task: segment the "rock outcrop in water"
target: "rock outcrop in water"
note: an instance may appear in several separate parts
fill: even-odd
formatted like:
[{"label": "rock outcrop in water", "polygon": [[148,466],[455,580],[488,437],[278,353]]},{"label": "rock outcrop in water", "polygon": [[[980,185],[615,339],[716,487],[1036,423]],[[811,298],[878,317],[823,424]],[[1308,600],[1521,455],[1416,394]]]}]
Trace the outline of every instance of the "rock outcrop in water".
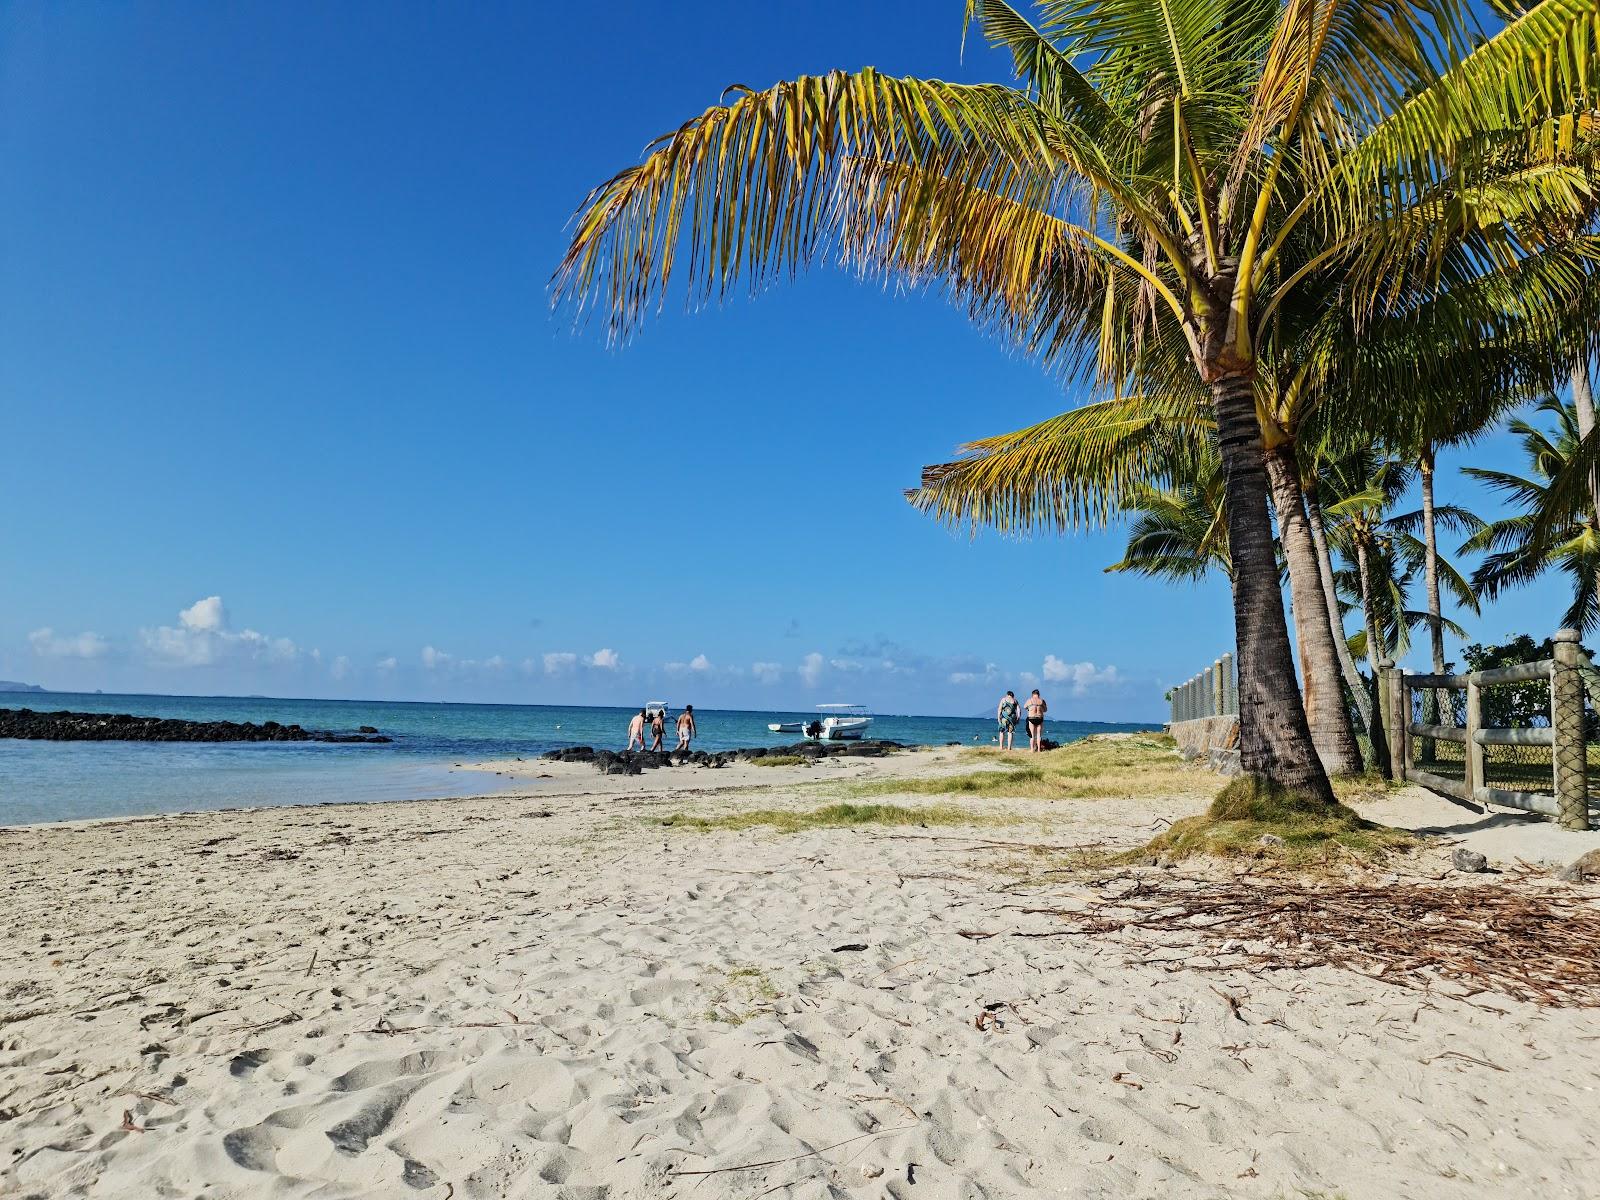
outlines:
[{"label": "rock outcrop in water", "polygon": [[603,775],[636,775],[647,769],[679,766],[724,767],[731,763],[768,757],[789,756],[813,760],[835,757],[881,757],[906,747],[893,741],[858,741],[854,742],[802,742],[789,746],[748,748],[714,752],[692,750],[684,753],[664,751],[613,751],[580,746],[546,752],[541,758],[547,761],[593,764]]},{"label": "rock outcrop in water", "polygon": [[39,712],[26,708],[14,709],[0,708],[0,738],[71,741],[270,742],[388,743],[393,739],[375,733],[348,734],[304,729],[298,724],[284,725],[271,720],[263,723],[216,721],[194,721],[172,718],[63,711]]}]

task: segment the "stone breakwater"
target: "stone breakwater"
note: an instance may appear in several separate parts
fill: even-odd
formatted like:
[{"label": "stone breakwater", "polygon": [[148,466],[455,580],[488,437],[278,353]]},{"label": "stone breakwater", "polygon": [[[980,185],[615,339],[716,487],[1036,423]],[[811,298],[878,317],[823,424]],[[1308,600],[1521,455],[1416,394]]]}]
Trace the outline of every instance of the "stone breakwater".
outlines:
[{"label": "stone breakwater", "polygon": [[788,746],[747,748],[717,752],[695,751],[630,751],[618,752],[581,746],[545,752],[540,758],[547,761],[593,764],[603,775],[636,775],[647,769],[681,766],[720,768],[737,761],[748,761],[771,757],[793,757],[811,760],[835,757],[881,757],[906,748],[900,743],[889,741],[828,742],[803,742]]},{"label": "stone breakwater", "polygon": [[29,709],[0,709],[0,738],[77,741],[248,742],[284,742],[389,743],[392,739],[365,725],[360,733],[338,733],[305,729],[297,724],[284,725],[274,721],[261,722],[197,721],[123,714],[103,714],[66,711],[40,712]]}]

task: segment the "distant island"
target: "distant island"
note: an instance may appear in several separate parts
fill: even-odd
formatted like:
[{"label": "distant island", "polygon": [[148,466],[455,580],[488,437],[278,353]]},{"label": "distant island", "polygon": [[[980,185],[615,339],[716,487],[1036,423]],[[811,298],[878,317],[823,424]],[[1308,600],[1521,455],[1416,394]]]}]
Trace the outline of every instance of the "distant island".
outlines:
[{"label": "distant island", "polygon": [[0,680],[0,692],[44,693],[48,690],[38,685],[14,681]]}]

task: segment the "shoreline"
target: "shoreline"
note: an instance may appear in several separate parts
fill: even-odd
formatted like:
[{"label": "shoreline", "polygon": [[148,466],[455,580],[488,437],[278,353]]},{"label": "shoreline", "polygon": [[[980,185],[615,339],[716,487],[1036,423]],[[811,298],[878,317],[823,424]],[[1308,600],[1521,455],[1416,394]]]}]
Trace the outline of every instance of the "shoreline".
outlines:
[{"label": "shoreline", "polygon": [[[1060,919],[1037,910],[1092,902],[1093,879],[1044,871],[1064,846],[1136,847],[1161,823],[1202,810],[1216,782],[1202,772],[1167,799],[1026,800],[963,796],[971,824],[774,831],[662,827],[677,812],[733,816],[756,808],[806,811],[853,796],[855,785],[1009,766],[944,749],[810,767],[736,767],[603,777],[584,765],[483,761],[517,790],[484,797],[284,806],[7,827],[0,841],[11,920],[0,938],[0,1188],[24,1196],[210,1195],[695,1197],[1146,1196],[1416,1195],[1477,1198],[1529,1192],[1579,1196],[1594,1173],[1592,1011],[1414,992],[1333,968],[1258,973],[1165,962],[1126,938],[1059,936]],[[1538,831],[1505,823],[1437,838],[1392,876],[1426,881],[1456,843],[1489,847],[1500,864],[1543,853]],[[1441,828],[1474,823],[1454,805],[1406,790],[1361,807],[1373,819]],[[1499,1076],[1483,1062],[1516,1074],[1514,1107],[1479,1100]],[[885,795],[883,802],[929,808],[937,797]],[[1561,834],[1567,857],[1587,847]]]}]

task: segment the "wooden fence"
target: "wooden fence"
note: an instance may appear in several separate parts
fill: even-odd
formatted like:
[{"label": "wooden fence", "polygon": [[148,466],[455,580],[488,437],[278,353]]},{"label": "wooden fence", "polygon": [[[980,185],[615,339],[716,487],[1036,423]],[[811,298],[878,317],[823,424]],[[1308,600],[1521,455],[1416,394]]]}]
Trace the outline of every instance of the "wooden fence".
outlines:
[{"label": "wooden fence", "polygon": [[[1389,661],[1382,664],[1386,680],[1379,696],[1396,776],[1460,800],[1480,805],[1487,814],[1490,804],[1553,816],[1567,829],[1592,829],[1589,808],[1585,700],[1586,691],[1600,696],[1600,676],[1581,650],[1577,631],[1563,629],[1555,635],[1553,658],[1509,667],[1452,675],[1409,674]],[[1549,726],[1494,727],[1484,724],[1483,689],[1531,682],[1548,679],[1550,697]],[[1501,772],[1509,778],[1490,780],[1489,751],[1499,747],[1549,751],[1549,767],[1525,762],[1519,770]],[[1420,707],[1424,714],[1436,708],[1435,724],[1414,720],[1413,696],[1432,691],[1441,701]],[[1464,724],[1451,724],[1457,705],[1448,702],[1454,692],[1465,692]],[[1462,746],[1462,758],[1440,757],[1444,748]],[[1441,773],[1446,762],[1459,763],[1462,776]],[[1506,782],[1533,783],[1531,788],[1496,786]],[[1536,785],[1548,782],[1548,792]]]}]

